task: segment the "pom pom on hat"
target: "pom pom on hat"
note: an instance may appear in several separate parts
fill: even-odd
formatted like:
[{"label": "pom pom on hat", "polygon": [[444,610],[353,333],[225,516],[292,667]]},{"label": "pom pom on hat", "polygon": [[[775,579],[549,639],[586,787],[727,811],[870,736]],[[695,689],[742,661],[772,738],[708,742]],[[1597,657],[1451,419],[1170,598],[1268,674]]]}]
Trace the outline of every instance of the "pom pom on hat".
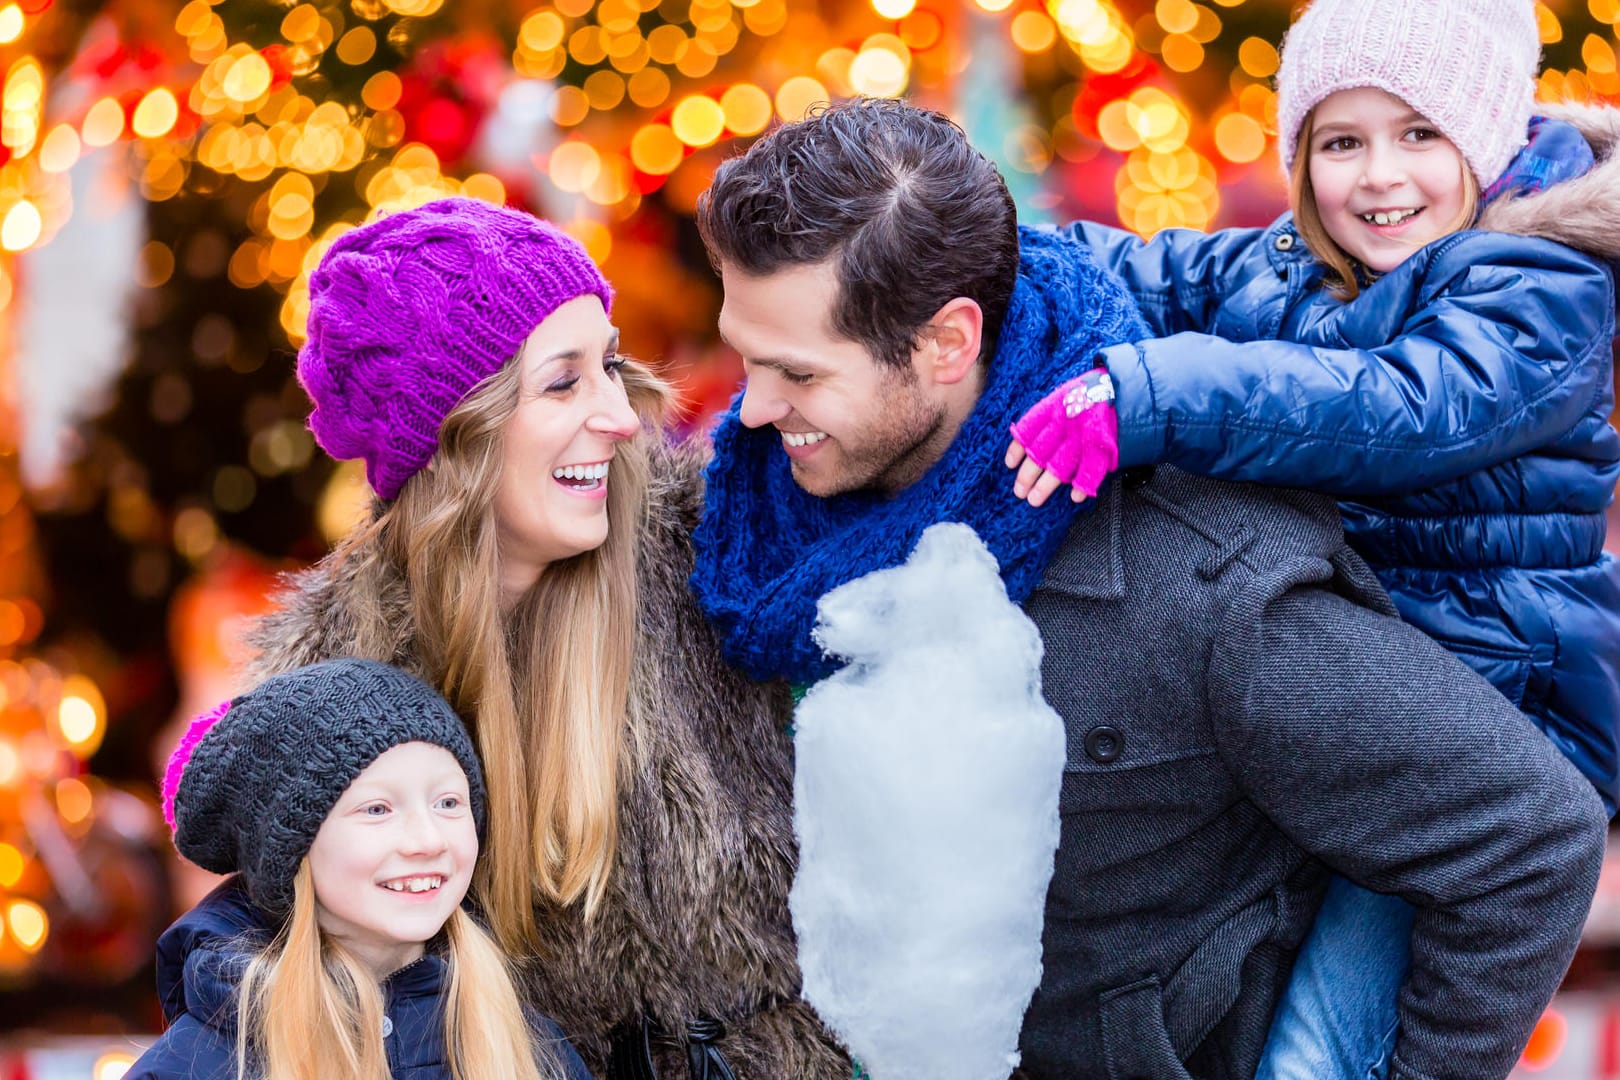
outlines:
[{"label": "pom pom on hat", "polygon": [[227,700],[205,713],[201,714],[192,720],[168,760],[162,784],[162,804],[164,817],[172,833],[176,830],[174,800],[182,776],[198,743],[228,711],[231,703]]}]

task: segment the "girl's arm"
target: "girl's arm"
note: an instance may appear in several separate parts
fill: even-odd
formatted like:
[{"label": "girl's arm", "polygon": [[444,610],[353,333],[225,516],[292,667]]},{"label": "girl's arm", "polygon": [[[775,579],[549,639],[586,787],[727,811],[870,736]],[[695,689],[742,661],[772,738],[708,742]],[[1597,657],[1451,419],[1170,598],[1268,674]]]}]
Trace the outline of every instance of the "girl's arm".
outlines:
[{"label": "girl's arm", "polygon": [[1065,231],[1088,246],[1099,263],[1120,277],[1134,297],[1153,335],[1166,336],[1185,331],[1209,331],[1218,308],[1226,295],[1254,269],[1240,266],[1253,256],[1265,229],[1229,229],[1207,234],[1187,229],[1166,229],[1147,240],[1122,229],[1080,220],[1065,227]]},{"label": "girl's arm", "polygon": [[1428,301],[1418,313],[1392,329],[1390,343],[1372,349],[1268,341],[1236,343],[1204,334],[1184,333],[1106,349],[1100,356],[1116,387],[1119,468],[1165,462],[1208,476],[1315,488],[1338,495],[1389,494],[1418,490],[1491,466],[1556,440],[1588,412],[1611,378],[1614,296],[1609,274],[1594,261],[1562,246],[1540,241],[1516,240],[1506,262],[1501,243],[1477,233],[1436,255],[1425,276]]}]

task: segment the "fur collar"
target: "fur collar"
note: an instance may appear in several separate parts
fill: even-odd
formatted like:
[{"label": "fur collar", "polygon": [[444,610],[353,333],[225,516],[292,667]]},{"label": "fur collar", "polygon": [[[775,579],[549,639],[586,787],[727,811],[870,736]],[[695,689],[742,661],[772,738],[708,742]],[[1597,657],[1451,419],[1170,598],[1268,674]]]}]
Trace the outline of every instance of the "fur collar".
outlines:
[{"label": "fur collar", "polygon": [[1597,164],[1586,175],[1559,183],[1541,192],[1516,199],[1499,200],[1486,208],[1478,224],[1479,229],[1548,239],[1609,261],[1620,261],[1620,152],[1620,108],[1574,103],[1550,103],[1536,106],[1536,113],[1573,124],[1592,146]]}]

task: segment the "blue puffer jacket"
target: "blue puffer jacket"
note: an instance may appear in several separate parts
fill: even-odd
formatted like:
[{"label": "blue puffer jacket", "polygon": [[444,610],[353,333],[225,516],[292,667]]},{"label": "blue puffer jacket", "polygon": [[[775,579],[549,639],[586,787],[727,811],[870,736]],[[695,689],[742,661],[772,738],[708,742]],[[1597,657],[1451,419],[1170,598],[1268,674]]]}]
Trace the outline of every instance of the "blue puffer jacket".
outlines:
[{"label": "blue puffer jacket", "polygon": [[1158,338],[1105,350],[1102,359],[1117,384],[1122,468],[1164,461],[1209,476],[1323,490],[1340,497],[1347,537],[1378,574],[1404,617],[1457,654],[1524,709],[1597,788],[1612,815],[1620,789],[1620,565],[1603,553],[1605,514],[1620,476],[1620,437],[1610,425],[1615,307],[1613,262],[1620,257],[1620,158],[1614,109],[1559,111],[1582,129],[1601,160],[1590,173],[1532,196],[1493,205],[1478,230],[1457,233],[1431,243],[1345,304],[1333,297],[1287,214],[1266,229],[1159,233],[1152,241],[1084,222],[1071,227],[1131,289]]},{"label": "blue puffer jacket", "polygon": [[[158,985],[168,1029],[126,1074],[128,1080],[236,1080],[236,991],[251,955],[271,936],[265,920],[233,876],[167,930],[158,942]],[[444,959],[431,953],[389,976],[383,984],[386,1017],[384,1042],[391,1074],[396,1080],[451,1080],[440,1003],[448,972]],[[536,1040],[549,1048],[564,1080],[592,1080],[576,1052],[552,1021],[530,1013]]]}]

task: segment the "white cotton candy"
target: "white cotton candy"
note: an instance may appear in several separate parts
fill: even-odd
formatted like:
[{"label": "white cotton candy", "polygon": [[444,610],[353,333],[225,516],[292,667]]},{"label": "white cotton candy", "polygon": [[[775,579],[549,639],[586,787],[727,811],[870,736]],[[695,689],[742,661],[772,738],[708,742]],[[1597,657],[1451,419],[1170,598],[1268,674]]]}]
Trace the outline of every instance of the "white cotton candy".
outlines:
[{"label": "white cotton candy", "polygon": [[801,862],[790,899],[807,999],[876,1080],[1005,1080],[1018,1061],[1017,1041],[1024,1012],[1040,978],[1044,900],[1059,837],[1058,798],[1065,752],[1064,727],[1040,693],[1041,642],[1035,626],[1007,597],[992,554],[966,525],[944,524],[927,529],[908,563],[850,582],[820,599],[817,641],[850,665],[812,688],[797,709],[795,811]]}]

